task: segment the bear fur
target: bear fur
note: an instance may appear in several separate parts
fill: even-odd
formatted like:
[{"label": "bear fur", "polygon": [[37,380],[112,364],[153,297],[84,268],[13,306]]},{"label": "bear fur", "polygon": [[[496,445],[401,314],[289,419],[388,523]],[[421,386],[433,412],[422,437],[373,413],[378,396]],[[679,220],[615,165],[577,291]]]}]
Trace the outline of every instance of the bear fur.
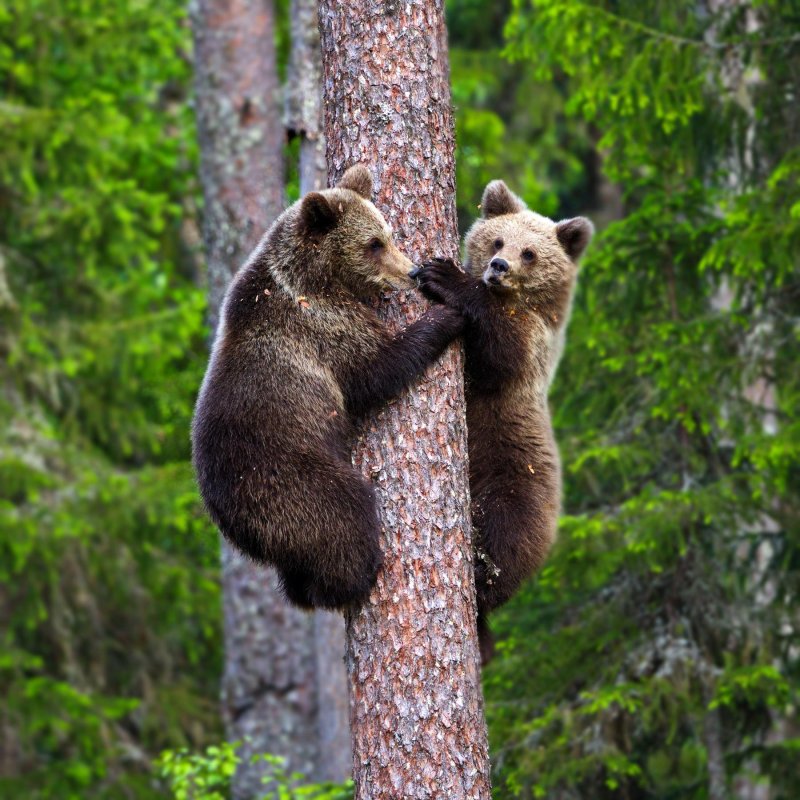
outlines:
[{"label": "bear fur", "polygon": [[582,216],[557,223],[532,211],[499,180],[487,185],[481,203],[482,215],[465,236],[466,274],[445,258],[426,263],[416,275],[424,294],[461,312],[465,318],[465,374],[472,511],[476,550],[475,570],[480,642],[484,662],[491,657],[492,643],[485,615],[510,599],[522,582],[541,566],[555,538],[561,498],[561,468],[546,397],[561,355],[577,272],[577,262],[593,235],[592,223]]},{"label": "bear fur", "polygon": [[385,288],[414,286],[408,274],[413,264],[395,247],[388,224],[369,199],[373,188],[369,170],[360,165],[350,168],[335,188],[308,194],[279,216],[234,278],[225,297],[219,329],[196,406],[192,429],[193,461],[200,490],[208,512],[227,540],[251,558],[276,567],[287,599],[300,607],[342,608],[365,601],[381,563],[380,526],[372,485],[350,465],[356,418],[400,393],[462,332],[463,320],[456,311],[438,305],[395,336],[390,334],[366,301]]}]

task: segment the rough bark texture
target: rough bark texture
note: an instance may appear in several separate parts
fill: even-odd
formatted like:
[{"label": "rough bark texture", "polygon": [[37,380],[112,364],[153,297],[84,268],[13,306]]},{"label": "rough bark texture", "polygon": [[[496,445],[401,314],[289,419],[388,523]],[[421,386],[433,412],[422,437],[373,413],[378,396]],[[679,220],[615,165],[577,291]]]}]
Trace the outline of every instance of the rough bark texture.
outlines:
[{"label": "rough bark texture", "polygon": [[[360,800],[387,798],[486,798],[490,797],[487,743],[480,684],[471,553],[466,438],[461,360],[458,348],[452,348],[415,389],[367,422],[354,460],[377,485],[384,532],[385,565],[368,605],[348,620],[348,661],[356,795]],[[452,120],[443,3],[426,0],[399,3],[358,0],[342,5],[331,0],[320,0],[324,85],[325,130],[330,180],[336,180],[348,165],[361,161],[372,167],[377,189],[376,204],[384,212],[405,251],[414,261],[431,254],[457,254]],[[386,317],[394,327],[420,314],[424,304],[415,292],[396,295],[383,304]]]},{"label": "rough bark texture", "polygon": [[261,779],[267,766],[262,762],[249,763],[250,755],[267,752],[287,757],[289,771],[299,770],[308,775],[313,774],[318,757],[317,722],[313,617],[289,606],[280,595],[274,571],[260,568],[245,560],[224,544],[223,549],[223,573],[225,648],[225,672],[223,678],[223,709],[228,740],[244,742],[239,754],[244,758],[233,781],[233,797],[237,800],[250,800],[264,791]]},{"label": "rough bark texture", "polygon": [[[274,23],[272,3],[265,0],[195,0],[190,7],[195,40],[196,108],[201,151],[201,172],[204,194],[204,235],[208,264],[210,322],[216,326],[221,301],[229,280],[269,225],[283,209],[283,145],[285,137],[280,106],[273,37]],[[265,764],[249,764],[249,754],[267,751],[289,757],[289,768],[311,773],[317,760],[315,661],[313,647],[313,618],[287,606],[278,591],[275,574],[242,559],[223,544],[223,575],[225,658],[222,698],[228,738],[245,742],[242,752],[244,760],[234,780],[234,798],[257,797]]]},{"label": "rough bark texture", "polygon": [[317,6],[316,0],[291,0],[291,33],[292,45],[288,68],[286,90],[286,125],[290,136],[300,136],[300,193],[327,188],[327,170],[321,108],[321,89],[322,71]]},{"label": "rough bark texture", "polygon": [[190,5],[195,40],[196,108],[201,154],[201,175],[204,192],[204,235],[208,262],[211,320],[215,328],[219,306],[229,281],[265,229],[283,209],[283,132],[278,101],[279,90],[273,41],[274,17],[271,3],[266,0],[194,0]]},{"label": "rough bark texture", "polygon": [[[291,30],[291,46],[286,85],[286,126],[290,136],[296,136],[300,138],[299,170],[301,195],[327,187],[327,173],[324,136],[322,132],[321,91],[322,71],[317,8],[317,0],[292,0],[290,8]],[[352,761],[349,724],[347,678],[344,661],[345,645],[344,619],[341,615],[319,610],[314,615],[314,643],[317,695],[318,760],[313,774],[316,780],[342,782],[350,776]]]}]

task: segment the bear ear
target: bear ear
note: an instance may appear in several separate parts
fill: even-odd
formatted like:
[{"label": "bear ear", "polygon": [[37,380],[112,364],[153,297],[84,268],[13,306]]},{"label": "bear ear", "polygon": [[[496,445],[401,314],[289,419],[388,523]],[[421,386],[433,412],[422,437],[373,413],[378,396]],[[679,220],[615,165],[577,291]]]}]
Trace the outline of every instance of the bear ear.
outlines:
[{"label": "bear ear", "polygon": [[368,168],[362,164],[357,164],[348,168],[336,186],[336,188],[347,189],[355,192],[365,199],[371,199],[373,190],[373,183],[371,174]]},{"label": "bear ear", "polygon": [[575,262],[582,255],[589,243],[594,233],[594,227],[591,221],[584,217],[576,217],[556,223],[556,234],[559,242],[569,257]]},{"label": "bear ear", "polygon": [[515,195],[511,191],[502,180],[494,180],[487,185],[484,191],[481,203],[482,217],[489,218],[506,214],[516,213],[525,209],[525,204]]},{"label": "bear ear", "polygon": [[299,217],[299,230],[301,234],[313,237],[318,237],[327,233],[336,226],[336,216],[334,211],[325,196],[318,192],[310,192],[303,197],[300,208]]}]

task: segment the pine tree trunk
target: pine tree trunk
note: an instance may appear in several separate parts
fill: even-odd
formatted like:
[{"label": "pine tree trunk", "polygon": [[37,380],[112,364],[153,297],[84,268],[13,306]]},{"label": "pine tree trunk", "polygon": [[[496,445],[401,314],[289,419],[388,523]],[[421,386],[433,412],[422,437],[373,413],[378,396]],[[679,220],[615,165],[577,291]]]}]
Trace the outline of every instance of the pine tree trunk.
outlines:
[{"label": "pine tree trunk", "polygon": [[[321,59],[317,7],[317,0],[292,0],[290,8],[291,32],[291,49],[286,82],[286,125],[290,137],[298,136],[300,146],[299,159],[300,195],[327,187],[327,172],[321,110]],[[340,614],[319,610],[314,614],[314,645],[317,697],[318,762],[312,776],[317,780],[341,783],[351,775],[352,757],[351,753],[346,669],[344,664],[345,642],[344,620]]]},{"label": "pine tree trunk", "polygon": [[300,195],[327,187],[327,171],[321,107],[321,91],[322,71],[317,6],[316,0],[291,0],[291,39],[292,43],[286,82],[286,124],[290,136],[300,137]]},{"label": "pine tree trunk", "polygon": [[278,102],[278,83],[273,39],[274,21],[272,3],[265,0],[193,0],[190,5],[195,45],[196,109],[201,156],[201,176],[204,194],[204,236],[207,256],[211,321],[215,329],[220,304],[230,279],[268,226],[283,211],[283,149],[284,135]]},{"label": "pine tree trunk", "polygon": [[[195,0],[190,7],[195,40],[196,105],[204,196],[204,234],[208,264],[210,320],[215,328],[227,283],[270,224],[282,212],[284,183],[283,148],[285,137],[279,100],[274,44],[274,20],[272,3],[265,0]],[[241,765],[234,780],[234,798],[253,798],[262,790],[263,763],[250,764],[251,753],[270,752],[288,757],[290,769],[311,772],[318,758],[315,673],[313,642],[313,618],[287,606],[278,591],[275,575],[243,559],[222,544],[225,650],[225,672],[223,678],[223,710],[229,739],[243,741]]]},{"label": "pine tree trunk", "polygon": [[[462,367],[459,348],[453,347],[414,389],[368,421],[354,460],[377,485],[384,535],[385,566],[367,606],[348,620],[348,660],[356,797],[362,800],[409,798],[489,798],[489,768],[477,645],[472,565]],[[404,250],[414,261],[430,254],[457,254],[452,120],[443,2],[354,0],[346,4],[320,0],[327,155],[331,182],[354,162],[370,165],[377,185],[376,204],[384,212]],[[420,314],[423,302],[413,290],[384,302],[382,312],[392,327]]]}]

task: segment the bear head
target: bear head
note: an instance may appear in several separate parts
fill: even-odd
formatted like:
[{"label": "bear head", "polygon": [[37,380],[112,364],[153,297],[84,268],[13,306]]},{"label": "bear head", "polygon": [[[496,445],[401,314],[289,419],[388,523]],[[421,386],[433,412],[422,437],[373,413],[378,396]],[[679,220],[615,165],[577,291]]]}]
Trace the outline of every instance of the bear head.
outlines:
[{"label": "bear head", "polygon": [[281,281],[299,293],[343,289],[360,297],[368,297],[383,288],[407,288],[414,284],[408,276],[414,265],[394,244],[391,229],[382,215],[370,200],[372,193],[372,177],[366,166],[358,164],[349,168],[334,188],[308,193],[287,212],[285,222],[277,233],[280,249],[287,257],[276,259]]},{"label": "bear head", "polygon": [[528,209],[520,198],[511,192],[502,180],[489,182],[484,192],[481,205],[482,215],[472,226],[465,237],[467,268],[472,274],[481,278],[486,285],[498,291],[517,292],[541,291],[571,284],[577,272],[577,262],[591,239],[594,227],[586,217],[575,217],[557,223]]}]

